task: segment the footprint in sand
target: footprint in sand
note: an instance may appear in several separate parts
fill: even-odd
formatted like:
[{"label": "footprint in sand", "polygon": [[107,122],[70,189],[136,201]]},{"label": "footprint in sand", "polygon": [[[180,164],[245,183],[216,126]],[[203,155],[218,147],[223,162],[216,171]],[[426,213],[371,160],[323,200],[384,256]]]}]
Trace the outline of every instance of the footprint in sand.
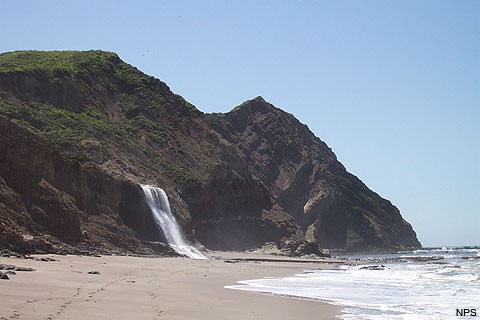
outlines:
[{"label": "footprint in sand", "polygon": [[153,317],[153,320],[156,320],[166,315],[164,310],[162,310],[158,307],[154,307],[155,311],[157,311],[157,315]]},{"label": "footprint in sand", "polygon": [[76,297],[80,295],[83,288],[84,287],[77,287],[75,291],[75,294],[71,297]]}]

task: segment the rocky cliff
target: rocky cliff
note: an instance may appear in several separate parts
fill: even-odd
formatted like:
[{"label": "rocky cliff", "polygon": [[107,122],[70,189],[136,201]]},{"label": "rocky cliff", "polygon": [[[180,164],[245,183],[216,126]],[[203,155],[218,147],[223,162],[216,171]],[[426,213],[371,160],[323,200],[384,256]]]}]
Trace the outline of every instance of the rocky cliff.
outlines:
[{"label": "rocky cliff", "polygon": [[266,184],[279,205],[294,218],[304,234],[307,240],[317,240],[322,247],[331,248],[345,248],[349,250],[373,250],[377,248],[393,249],[401,246],[414,247],[419,245],[412,227],[401,216],[399,210],[388,201],[369,189],[356,177],[348,172],[338,160],[329,147],[293,116],[273,106],[260,97],[240,105],[225,115],[211,115],[210,123],[237,151],[245,159],[253,175]]},{"label": "rocky cliff", "polygon": [[0,247],[26,251],[47,250],[63,244],[76,248],[98,248],[146,253],[151,247],[148,241],[162,241],[162,236],[155,229],[138,183],[147,183],[161,186],[168,192],[175,213],[192,241],[197,241],[208,248],[241,250],[258,247],[267,242],[276,242],[281,246],[289,242],[318,241],[322,247],[357,250],[393,249],[419,246],[414,231],[393,205],[370,190],[338,162],[330,149],[292,116],[274,107],[260,98],[249,101],[225,114],[205,114],[171,91],[166,84],[121,61],[116,54],[99,51],[77,52],[47,52],[26,51],[0,54]]}]

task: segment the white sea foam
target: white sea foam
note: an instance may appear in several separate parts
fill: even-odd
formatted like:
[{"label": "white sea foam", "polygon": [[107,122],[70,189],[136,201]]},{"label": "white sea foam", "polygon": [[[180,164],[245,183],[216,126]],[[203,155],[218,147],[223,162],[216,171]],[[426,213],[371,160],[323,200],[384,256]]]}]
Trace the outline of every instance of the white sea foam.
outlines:
[{"label": "white sea foam", "polygon": [[[244,281],[226,288],[255,291],[305,298],[321,300],[345,306],[342,319],[441,319],[456,318],[456,309],[475,308],[480,312],[480,260],[476,258],[478,253],[478,249],[455,250],[443,250],[444,259],[424,262],[415,261],[403,262],[399,261],[384,263],[385,268],[381,270],[374,270],[364,269],[365,265],[357,266],[343,266],[337,270],[308,270],[304,273],[290,277],[278,279],[261,279]],[[397,254],[396,257],[439,257],[439,252],[426,251]]]},{"label": "white sea foam", "polygon": [[146,200],[152,212],[156,224],[159,229],[162,230],[165,237],[169,245],[178,253],[194,259],[207,259],[202,253],[186,241],[181,229],[171,211],[170,205],[166,194],[164,190],[158,187],[154,187],[147,185],[140,185],[145,195]]}]

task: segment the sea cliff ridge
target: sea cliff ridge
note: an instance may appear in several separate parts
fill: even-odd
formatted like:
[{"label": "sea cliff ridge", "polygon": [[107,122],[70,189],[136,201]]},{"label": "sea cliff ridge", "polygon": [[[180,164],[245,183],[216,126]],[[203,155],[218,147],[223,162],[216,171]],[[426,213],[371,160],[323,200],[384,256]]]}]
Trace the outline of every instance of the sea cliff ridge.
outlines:
[{"label": "sea cliff ridge", "polygon": [[20,51],[0,54],[0,248],[21,252],[53,252],[57,250],[148,253],[169,250],[151,242],[164,240],[155,227],[139,184],[160,185],[168,194],[173,210],[190,241],[215,250],[244,250],[257,248],[271,241],[291,254],[314,252],[320,248],[343,249],[350,251],[399,250],[421,247],[414,230],[394,205],[371,190],[340,163],[330,148],[292,115],[277,108],[260,97],[245,102],[231,111],[223,114],[205,114],[171,90],[165,83],[124,62],[115,53],[98,51]]}]

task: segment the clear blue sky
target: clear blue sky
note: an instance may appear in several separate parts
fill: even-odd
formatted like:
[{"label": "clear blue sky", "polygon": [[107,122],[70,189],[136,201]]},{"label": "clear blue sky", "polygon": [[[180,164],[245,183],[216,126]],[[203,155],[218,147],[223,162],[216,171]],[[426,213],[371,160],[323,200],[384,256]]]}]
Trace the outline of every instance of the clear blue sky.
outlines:
[{"label": "clear blue sky", "polygon": [[100,49],[117,52],[123,60],[164,81],[176,92],[205,112],[223,112],[259,94],[275,105],[293,114],[331,147],[345,166],[379,194],[391,200],[414,227],[422,243],[427,246],[456,245],[480,245],[480,0],[425,1],[391,0],[365,1],[251,1],[39,1],[3,0],[1,5],[0,36],[0,52],[24,49],[51,50],[82,49]]}]

